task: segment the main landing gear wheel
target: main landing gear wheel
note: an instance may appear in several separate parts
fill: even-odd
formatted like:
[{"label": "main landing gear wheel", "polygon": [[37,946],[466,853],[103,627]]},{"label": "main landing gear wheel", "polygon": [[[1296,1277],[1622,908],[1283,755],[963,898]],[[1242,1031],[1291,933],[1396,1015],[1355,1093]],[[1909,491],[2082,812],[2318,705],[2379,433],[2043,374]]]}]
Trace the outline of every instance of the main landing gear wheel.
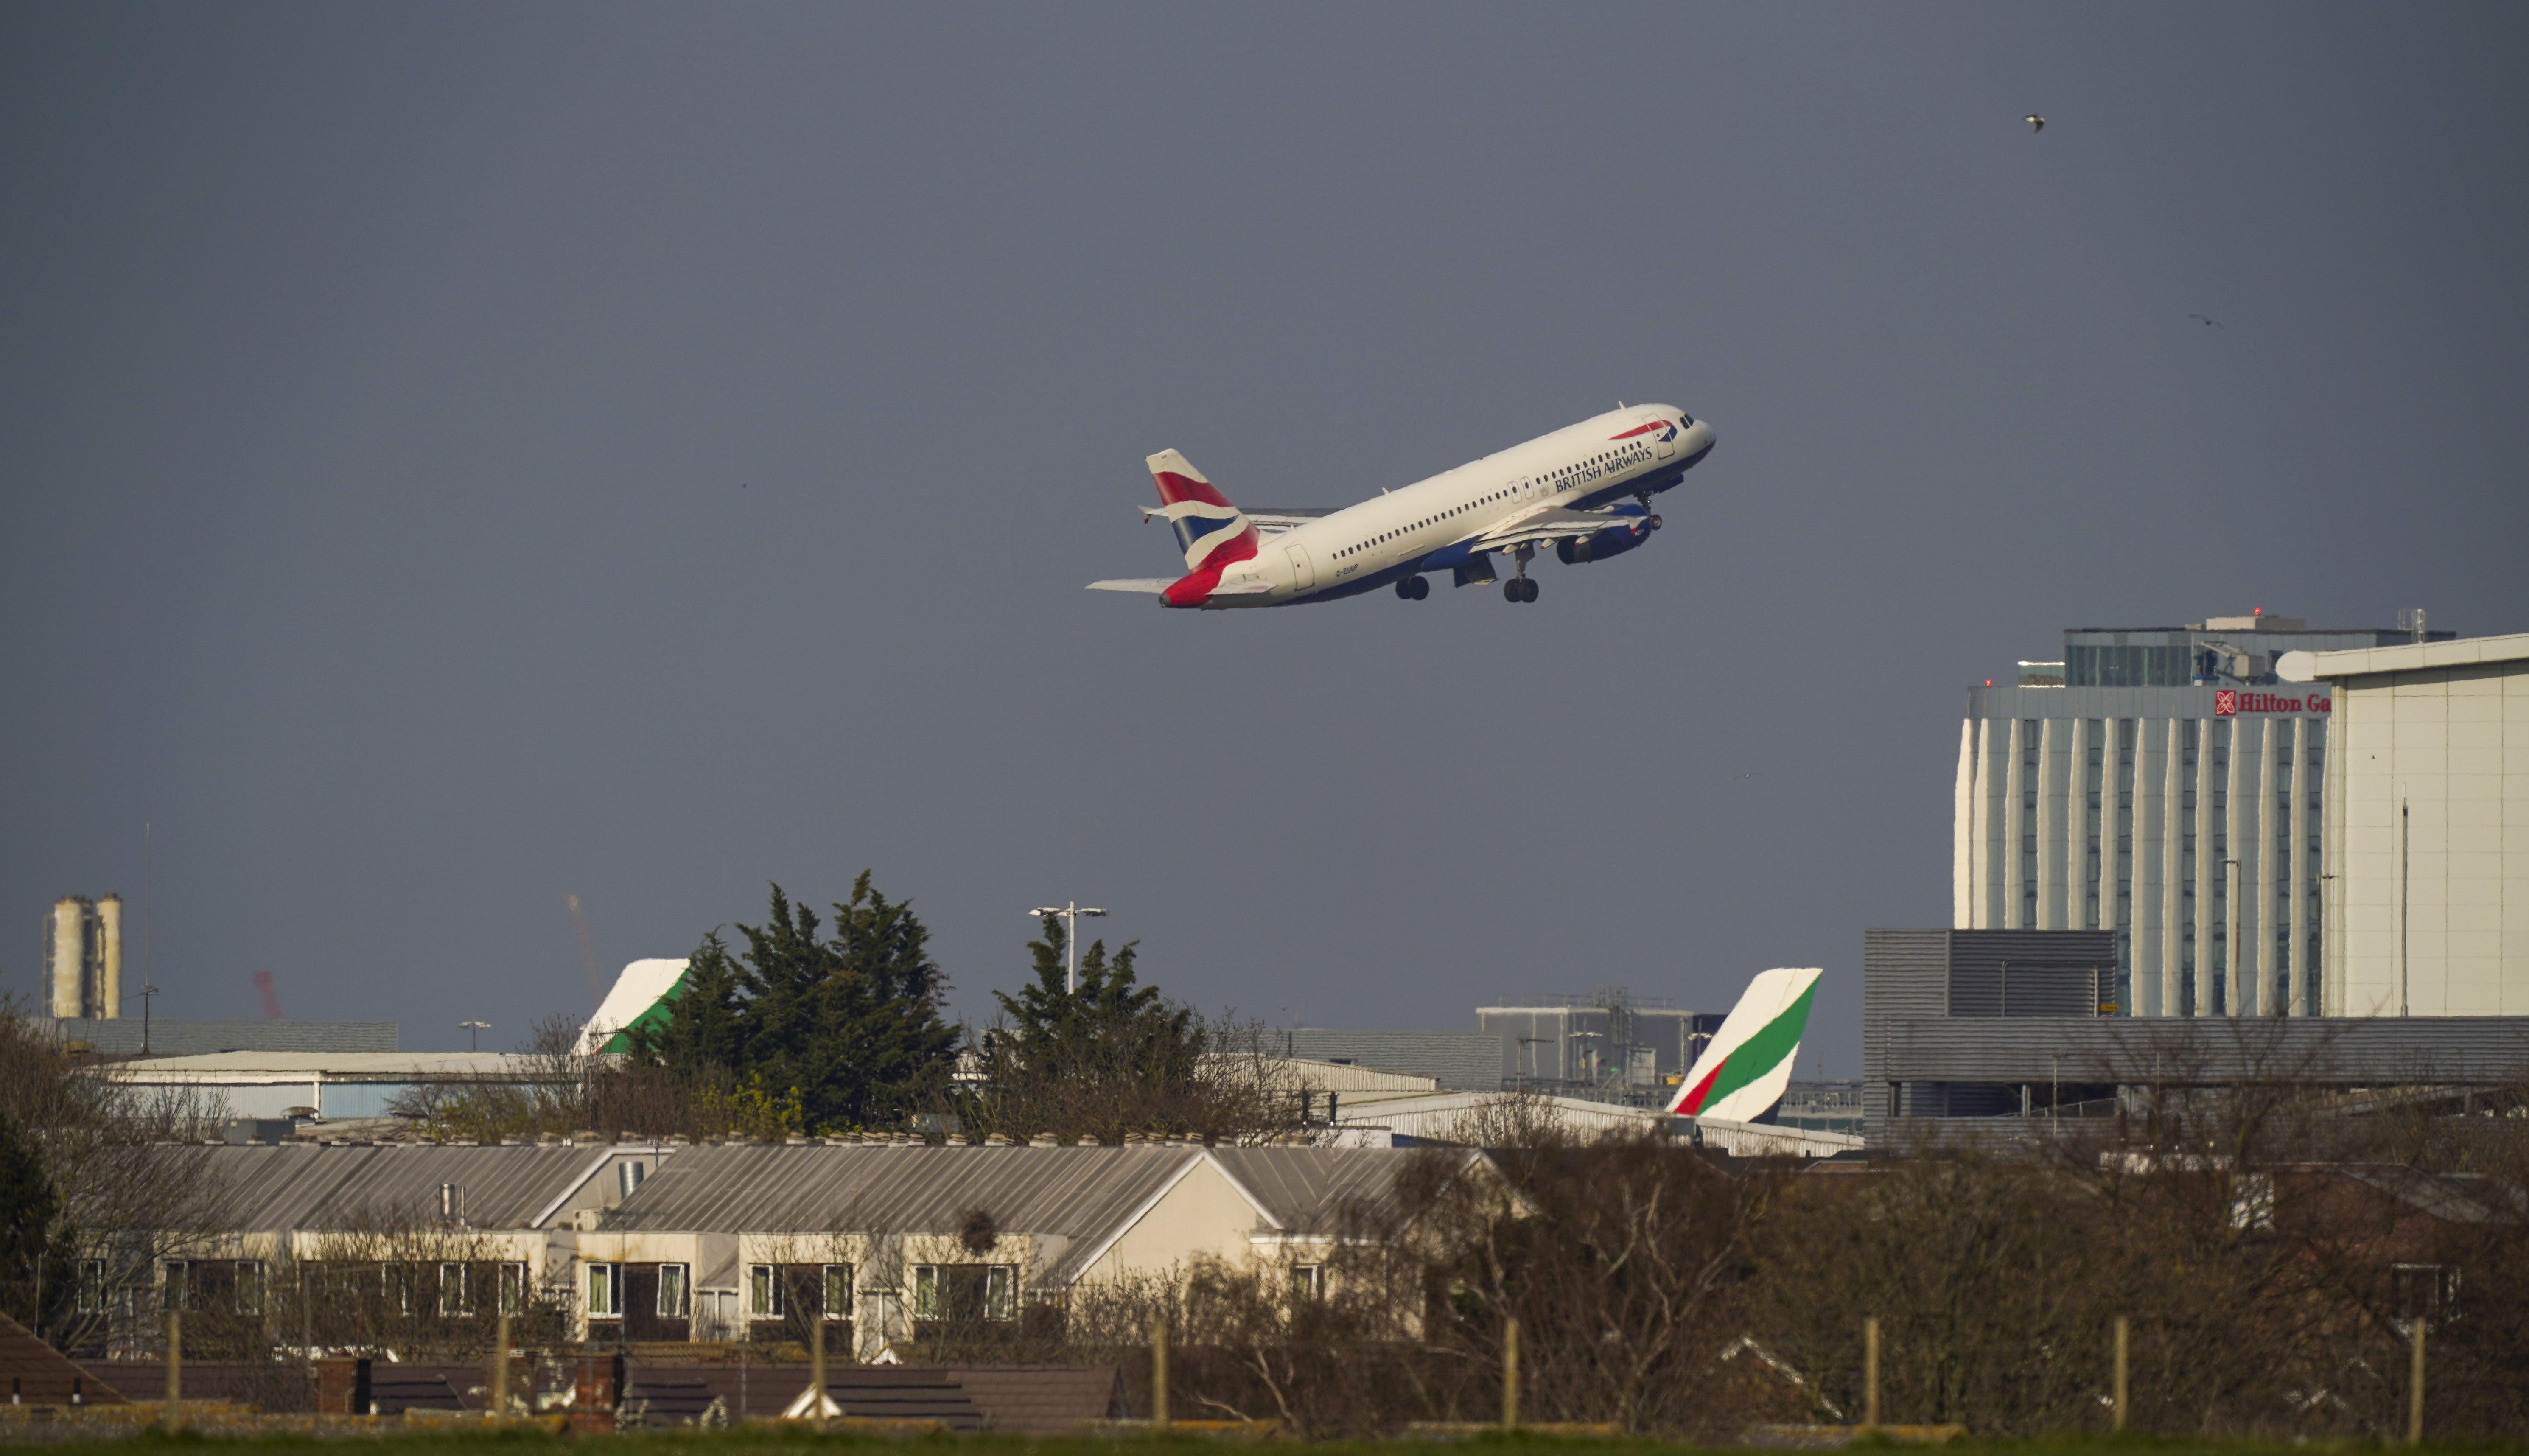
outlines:
[{"label": "main landing gear wheel", "polygon": [[1514,603],[1532,603],[1537,600],[1538,582],[1530,578],[1518,577],[1503,582],[1503,594],[1506,601]]},{"label": "main landing gear wheel", "polygon": [[1402,600],[1412,600],[1414,595],[1412,588],[1415,578],[1409,577],[1399,577],[1394,584],[1395,594]]},{"label": "main landing gear wheel", "polygon": [[1399,578],[1395,584],[1395,591],[1401,600],[1422,600],[1428,597],[1430,589],[1427,579],[1417,575]]},{"label": "main landing gear wheel", "polygon": [[1650,530],[1655,531],[1659,530],[1663,524],[1662,517],[1656,513],[1647,516],[1647,523]]}]

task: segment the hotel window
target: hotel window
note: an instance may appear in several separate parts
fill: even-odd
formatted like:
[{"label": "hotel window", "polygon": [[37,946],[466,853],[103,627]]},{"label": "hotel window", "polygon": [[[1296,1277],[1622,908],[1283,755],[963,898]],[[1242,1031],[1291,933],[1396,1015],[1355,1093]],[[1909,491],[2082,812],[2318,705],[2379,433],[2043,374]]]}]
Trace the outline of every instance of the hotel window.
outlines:
[{"label": "hotel window", "polygon": [[501,1312],[513,1315],[522,1312],[526,1304],[527,1268],[524,1263],[502,1263],[499,1267],[499,1299]]},{"label": "hotel window", "polygon": [[467,1266],[457,1262],[443,1262],[438,1267],[438,1313],[444,1318],[461,1318],[472,1314],[467,1301]]},{"label": "hotel window", "polygon": [[824,1280],[822,1309],[823,1317],[828,1320],[848,1320],[851,1316],[853,1293],[853,1266],[849,1264],[831,1264],[824,1267]]},{"label": "hotel window", "polygon": [[188,1287],[190,1279],[190,1267],[188,1261],[172,1260],[163,1264],[162,1308],[173,1311],[187,1309]]},{"label": "hotel window", "polygon": [[594,1319],[619,1317],[621,1313],[621,1268],[619,1265],[591,1263],[587,1267],[587,1314]]},{"label": "hotel window", "polygon": [[106,1267],[104,1260],[84,1260],[81,1262],[77,1297],[77,1307],[80,1313],[102,1313],[105,1309]]},{"label": "hotel window", "polygon": [[658,1283],[657,1314],[664,1318],[684,1318],[688,1312],[689,1267],[683,1264],[663,1264],[659,1267]]},{"label": "hotel window", "polygon": [[233,1293],[234,1307],[237,1313],[243,1315],[261,1314],[263,1305],[263,1266],[257,1261],[239,1260],[235,1262]]},{"label": "hotel window", "polygon": [[1313,1301],[1322,1298],[1324,1291],[1324,1270],[1322,1265],[1301,1264],[1293,1267],[1293,1290],[1296,1297],[1305,1301]]}]

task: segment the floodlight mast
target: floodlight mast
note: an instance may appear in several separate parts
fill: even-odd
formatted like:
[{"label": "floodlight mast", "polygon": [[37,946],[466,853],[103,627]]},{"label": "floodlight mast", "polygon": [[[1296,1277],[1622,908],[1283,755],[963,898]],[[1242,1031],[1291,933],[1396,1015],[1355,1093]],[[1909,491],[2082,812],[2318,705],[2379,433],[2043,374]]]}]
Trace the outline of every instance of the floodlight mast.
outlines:
[{"label": "floodlight mast", "polygon": [[1063,906],[1039,907],[1027,912],[1036,917],[1062,916],[1066,923],[1066,995],[1076,995],[1078,953],[1077,919],[1081,917],[1105,917],[1109,912],[1103,908],[1079,906],[1075,900]]}]

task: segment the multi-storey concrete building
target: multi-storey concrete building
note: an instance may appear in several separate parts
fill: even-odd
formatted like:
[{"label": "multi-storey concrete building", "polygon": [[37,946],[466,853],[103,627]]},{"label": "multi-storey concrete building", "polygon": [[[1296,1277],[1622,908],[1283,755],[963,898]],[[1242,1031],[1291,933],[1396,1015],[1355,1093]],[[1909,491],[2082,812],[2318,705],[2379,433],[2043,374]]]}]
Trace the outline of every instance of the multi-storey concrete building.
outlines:
[{"label": "multi-storey concrete building", "polygon": [[2302,620],[2259,614],[2172,627],[2068,629],[2063,663],[2022,663],[2016,683],[1969,688],[1954,794],[1954,926],[1965,930],[2111,930],[2117,935],[2116,976],[2102,998],[2117,1013],[2137,1016],[2317,1013],[2325,881],[2319,841],[2332,699],[2326,682],[2283,683],[2274,671],[2281,654],[2364,647],[2453,635],[2421,628],[2311,629]]}]

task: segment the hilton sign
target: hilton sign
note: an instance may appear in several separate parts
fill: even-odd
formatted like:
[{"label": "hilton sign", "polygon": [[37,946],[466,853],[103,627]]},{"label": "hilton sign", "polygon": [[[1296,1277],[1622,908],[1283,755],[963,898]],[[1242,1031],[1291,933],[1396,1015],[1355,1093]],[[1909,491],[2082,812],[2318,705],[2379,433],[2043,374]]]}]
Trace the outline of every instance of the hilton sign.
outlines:
[{"label": "hilton sign", "polygon": [[2216,716],[2227,717],[2242,714],[2326,714],[2332,712],[2332,699],[2326,696],[2288,697],[2263,692],[2245,692],[2233,689],[2220,689],[2214,693],[2214,712]]}]

